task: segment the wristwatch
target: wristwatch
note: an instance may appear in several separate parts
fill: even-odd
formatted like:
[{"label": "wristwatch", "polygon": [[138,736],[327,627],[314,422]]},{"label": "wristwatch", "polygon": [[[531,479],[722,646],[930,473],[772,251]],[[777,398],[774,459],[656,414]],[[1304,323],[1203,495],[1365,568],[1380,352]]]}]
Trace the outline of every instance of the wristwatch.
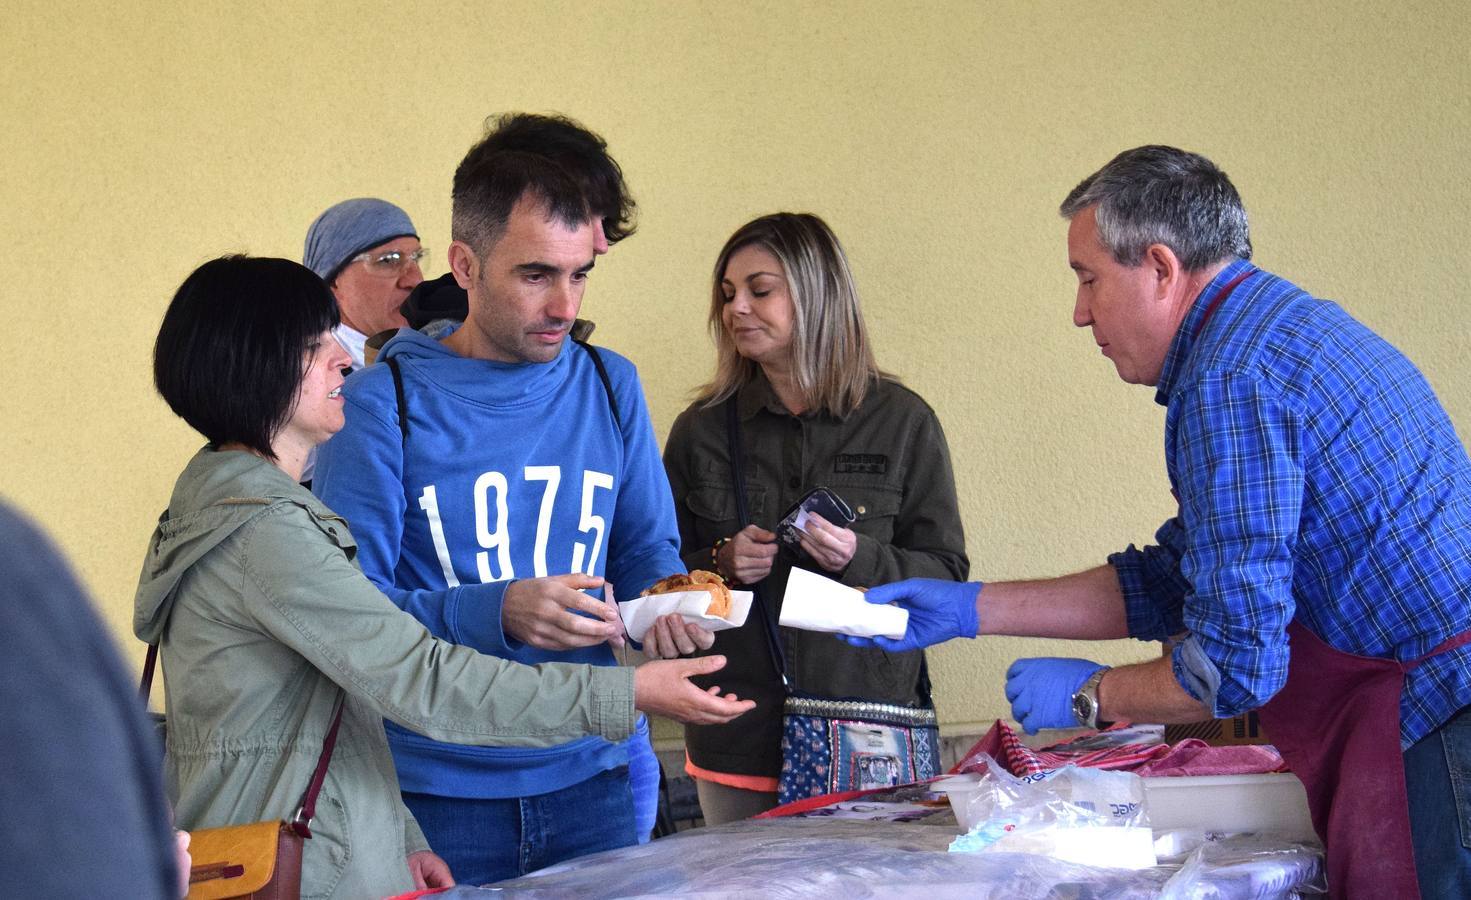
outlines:
[{"label": "wristwatch", "polygon": [[1094,673],[1084,682],[1072,696],[1071,703],[1072,712],[1081,726],[1096,730],[1111,723],[1100,723],[1098,719],[1099,705],[1097,695],[1099,686],[1104,675],[1111,668],[1104,666]]}]

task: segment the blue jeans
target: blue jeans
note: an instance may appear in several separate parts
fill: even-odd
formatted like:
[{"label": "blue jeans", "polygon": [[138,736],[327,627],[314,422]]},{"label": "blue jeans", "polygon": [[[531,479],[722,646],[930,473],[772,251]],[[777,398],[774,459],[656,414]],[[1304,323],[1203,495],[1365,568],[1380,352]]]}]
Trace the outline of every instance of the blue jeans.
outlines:
[{"label": "blue jeans", "polygon": [[629,774],[634,806],[636,832],[638,843],[646,843],[650,840],[657,816],[659,799],[660,764],[651,746],[646,719],[640,714],[638,718],[638,730],[629,745]]},{"label": "blue jeans", "polygon": [[1423,899],[1471,897],[1471,707],[1467,707],[1404,752],[1405,771],[1417,874]]},{"label": "blue jeans", "polygon": [[637,843],[632,796],[627,767],[617,767],[566,788],[545,794],[511,799],[458,798],[403,792],[403,800],[418,822],[432,849],[447,862],[458,883],[478,885],[514,878],[568,859]]}]

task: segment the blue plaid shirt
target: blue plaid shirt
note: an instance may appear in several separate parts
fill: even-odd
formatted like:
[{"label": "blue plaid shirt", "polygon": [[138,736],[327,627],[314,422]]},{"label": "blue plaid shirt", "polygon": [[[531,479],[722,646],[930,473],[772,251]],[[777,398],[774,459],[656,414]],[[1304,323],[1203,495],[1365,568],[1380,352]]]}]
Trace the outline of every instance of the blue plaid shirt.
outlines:
[{"label": "blue plaid shirt", "polygon": [[[1294,617],[1336,649],[1360,655],[1411,661],[1471,626],[1471,460],[1425,378],[1400,352],[1331,302],[1319,300],[1279,277],[1234,260],[1203,290],[1173,341],[1158,384],[1157,402],[1166,406],[1165,446],[1169,476],[1180,511],[1156,533],[1158,544],[1111,555],[1124,596],[1131,635],[1148,641],[1186,633],[1173,649],[1174,674],[1187,691],[1223,717],[1261,706],[1285,683],[1289,656],[1285,628]],[[1401,704],[1401,742],[1407,748],[1471,702],[1470,646],[1432,657],[1408,674]],[[1252,273],[1207,317],[1205,308],[1224,286],[1242,270]]]}]

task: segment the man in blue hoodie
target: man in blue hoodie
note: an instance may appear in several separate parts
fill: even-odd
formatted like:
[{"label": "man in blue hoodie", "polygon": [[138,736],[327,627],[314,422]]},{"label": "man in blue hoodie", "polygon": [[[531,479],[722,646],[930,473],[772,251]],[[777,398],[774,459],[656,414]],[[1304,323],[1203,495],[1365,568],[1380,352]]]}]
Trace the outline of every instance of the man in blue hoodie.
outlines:
[{"label": "man in blue hoodie", "polygon": [[[623,357],[567,341],[596,254],[607,246],[581,180],[544,155],[496,148],[493,134],[466,155],[455,174],[450,270],[470,299],[465,324],[439,341],[405,329],[382,349],[379,364],[355,374],[345,386],[347,426],[321,450],[315,485],[320,496],[352,523],[364,572],[439,637],[522,662],[566,661],[616,665],[609,643],[623,642],[616,608],[594,595],[608,579],[627,597],[682,567],[669,490],[636,369]],[[621,745],[593,737],[538,751],[445,745],[387,724],[406,802],[432,845],[463,883],[485,883],[515,876],[577,856],[638,841],[628,766],[653,759],[644,722],[638,734]]]}]

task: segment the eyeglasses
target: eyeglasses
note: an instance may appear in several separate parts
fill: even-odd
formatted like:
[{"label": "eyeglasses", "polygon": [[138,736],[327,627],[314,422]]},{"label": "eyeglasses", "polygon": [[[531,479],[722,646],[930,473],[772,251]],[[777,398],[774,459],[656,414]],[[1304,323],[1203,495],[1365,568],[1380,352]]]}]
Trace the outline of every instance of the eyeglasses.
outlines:
[{"label": "eyeglasses", "polygon": [[370,251],[359,254],[351,259],[348,263],[363,262],[370,273],[385,277],[399,277],[411,263],[422,266],[430,255],[427,248],[422,247],[409,252],[396,250],[381,252]]}]

